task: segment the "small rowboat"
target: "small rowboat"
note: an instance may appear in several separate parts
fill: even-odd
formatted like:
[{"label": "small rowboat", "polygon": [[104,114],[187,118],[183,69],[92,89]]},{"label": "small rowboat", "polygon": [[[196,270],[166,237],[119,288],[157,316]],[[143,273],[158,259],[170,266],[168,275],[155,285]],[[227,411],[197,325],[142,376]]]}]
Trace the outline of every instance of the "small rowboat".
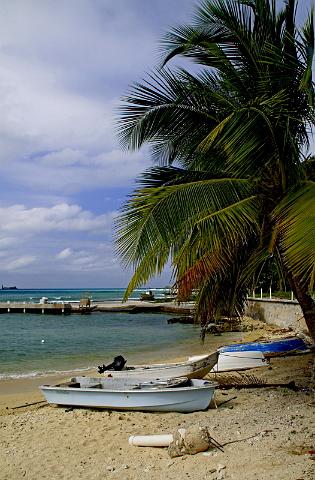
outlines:
[{"label": "small rowboat", "polygon": [[283,355],[301,352],[305,352],[309,350],[308,347],[302,339],[297,337],[291,337],[293,338],[277,339],[268,341],[254,342],[245,343],[237,344],[233,344],[219,348],[220,353],[234,352],[257,351],[261,351],[266,357]]},{"label": "small rowboat", "polygon": [[102,370],[105,377],[107,376],[115,378],[125,377],[136,378],[138,377],[152,379],[165,379],[177,377],[184,377],[198,379],[203,378],[214,367],[218,360],[218,352],[213,352],[213,353],[199,357],[192,357],[186,361],[182,362],[163,364],[139,365],[130,366],[122,370]]},{"label": "small rowboat", "polygon": [[261,351],[236,351],[234,352],[220,352],[218,361],[211,371],[211,373],[216,373],[232,371],[237,371],[250,369],[255,368],[268,366],[269,363]]},{"label": "small rowboat", "polygon": [[[218,361],[211,370],[210,373],[219,373],[223,372],[244,370],[249,369],[267,366],[269,363],[261,351],[245,351],[221,352],[219,348],[219,354]],[[198,357],[190,357],[190,359],[200,359],[204,357],[200,356]]]},{"label": "small rowboat", "polygon": [[61,405],[123,410],[190,412],[207,409],[214,395],[216,383],[203,380],[183,378],[175,379],[147,381],[143,379],[118,378],[88,377],[73,377],[70,382],[54,385],[42,385],[40,388],[48,403]]}]

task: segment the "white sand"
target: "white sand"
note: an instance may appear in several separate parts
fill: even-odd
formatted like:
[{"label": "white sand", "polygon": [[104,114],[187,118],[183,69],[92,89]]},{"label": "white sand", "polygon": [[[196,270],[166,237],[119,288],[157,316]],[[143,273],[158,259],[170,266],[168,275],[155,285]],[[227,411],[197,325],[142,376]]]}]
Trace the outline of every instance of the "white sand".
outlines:
[{"label": "white sand", "polygon": [[[282,388],[218,391],[217,404],[232,397],[237,398],[216,409],[188,414],[169,413],[115,412],[86,409],[76,409],[66,412],[66,408],[40,404],[19,409],[11,408],[24,403],[43,399],[39,392],[31,388],[25,394],[19,389],[24,387],[22,381],[14,392],[0,395],[0,479],[7,480],[27,479],[31,480],[44,479],[141,479],[160,480],[171,479],[178,480],[187,479],[282,480],[315,479],[315,456],[307,452],[315,449],[314,409],[315,403],[314,393],[306,392],[295,392]],[[133,447],[128,445],[129,435],[136,434],[171,433],[176,429],[194,424],[208,426],[213,435],[221,444],[233,440],[239,440],[255,435],[254,438],[227,445],[222,453],[212,449],[205,455],[201,453],[195,455],[170,459],[166,449]],[[314,358],[310,355],[272,359],[272,369],[258,369],[253,373],[272,382],[286,382],[294,379],[298,385],[310,386]]]}]

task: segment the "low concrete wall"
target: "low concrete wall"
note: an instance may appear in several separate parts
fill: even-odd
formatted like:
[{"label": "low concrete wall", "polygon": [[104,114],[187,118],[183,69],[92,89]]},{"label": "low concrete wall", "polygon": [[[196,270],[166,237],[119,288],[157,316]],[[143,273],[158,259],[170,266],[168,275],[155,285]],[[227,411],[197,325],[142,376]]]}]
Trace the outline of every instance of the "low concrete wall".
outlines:
[{"label": "low concrete wall", "polygon": [[307,330],[302,311],[299,304],[296,300],[266,299],[249,298],[247,304],[245,314],[255,319],[258,319],[270,324],[275,324],[283,328],[291,328],[298,331],[302,331]]}]

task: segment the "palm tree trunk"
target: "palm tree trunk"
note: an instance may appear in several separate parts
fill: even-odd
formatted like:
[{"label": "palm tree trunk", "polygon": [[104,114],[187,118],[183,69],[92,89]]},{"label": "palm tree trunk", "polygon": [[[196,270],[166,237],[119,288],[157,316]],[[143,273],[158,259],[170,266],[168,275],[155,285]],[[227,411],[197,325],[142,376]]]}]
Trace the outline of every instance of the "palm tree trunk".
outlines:
[{"label": "palm tree trunk", "polygon": [[309,333],[309,334],[315,344],[315,302],[312,297],[308,292],[308,289],[304,282],[297,278],[293,276],[291,272],[287,271],[288,279],[294,294],[299,303],[302,310],[303,314]]}]

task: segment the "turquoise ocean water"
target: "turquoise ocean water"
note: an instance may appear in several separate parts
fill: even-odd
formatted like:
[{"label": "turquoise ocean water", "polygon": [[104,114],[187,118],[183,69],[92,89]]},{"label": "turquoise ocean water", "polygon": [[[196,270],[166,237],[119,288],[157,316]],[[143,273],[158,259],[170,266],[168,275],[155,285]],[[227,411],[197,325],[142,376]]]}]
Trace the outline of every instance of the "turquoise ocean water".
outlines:
[{"label": "turquoise ocean water", "polygon": [[[75,371],[75,370],[96,369],[97,365],[110,363],[115,355],[122,354],[130,365],[134,362],[165,361],[171,357],[191,355],[200,349],[199,328],[192,325],[173,324],[168,326],[167,321],[173,314],[137,314],[95,312],[89,315],[54,315],[5,313],[0,315],[0,379],[7,378],[28,377],[44,374]],[[87,291],[94,300],[105,301],[121,300],[124,289],[98,289],[64,290],[24,290],[0,291],[0,301],[37,301],[45,295],[50,300],[79,300]],[[139,291],[134,293],[134,298],[139,298]],[[156,290],[155,293],[163,293]]]},{"label": "turquoise ocean water", "polygon": [[[59,300],[67,302],[68,301],[78,301],[85,296],[89,295],[93,301],[117,301],[122,299],[124,292],[124,288],[93,289],[86,288],[82,289],[27,289],[5,290],[0,290],[0,302],[9,301],[24,302],[22,301],[31,302],[38,302],[43,296],[47,297],[50,301],[54,301]],[[155,289],[151,289],[156,298],[164,298],[164,288],[157,288]],[[141,292],[149,290],[150,289],[137,289],[131,294],[130,299],[139,299]]]}]

